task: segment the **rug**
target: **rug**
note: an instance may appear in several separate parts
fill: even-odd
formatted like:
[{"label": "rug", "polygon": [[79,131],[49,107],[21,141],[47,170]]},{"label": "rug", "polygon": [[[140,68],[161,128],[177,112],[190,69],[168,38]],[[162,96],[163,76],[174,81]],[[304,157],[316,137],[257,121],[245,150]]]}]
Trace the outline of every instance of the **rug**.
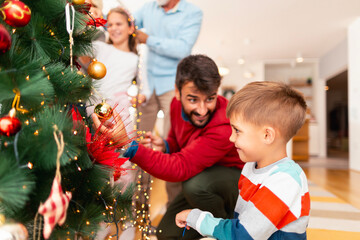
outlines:
[{"label": "rug", "polygon": [[337,240],[341,239],[348,240],[360,240],[360,209],[358,209],[322,188],[311,182],[309,182],[309,189],[311,200],[311,208],[309,225],[308,230],[308,240]]}]

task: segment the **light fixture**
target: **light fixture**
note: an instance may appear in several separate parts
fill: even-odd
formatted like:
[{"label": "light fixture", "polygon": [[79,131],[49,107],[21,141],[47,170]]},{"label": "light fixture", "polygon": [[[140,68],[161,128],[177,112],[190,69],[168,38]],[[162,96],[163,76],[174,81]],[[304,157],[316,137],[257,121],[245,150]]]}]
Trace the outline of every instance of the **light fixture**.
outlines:
[{"label": "light fixture", "polygon": [[304,59],[301,54],[302,53],[298,53],[296,59],[296,61],[297,63],[301,63],[305,60]]},{"label": "light fixture", "polygon": [[238,64],[241,65],[245,64],[245,59],[242,57],[240,57],[237,61]]},{"label": "light fixture", "polygon": [[218,67],[220,76],[222,76],[222,77],[229,74],[230,71],[229,68],[222,66],[220,66]]},{"label": "light fixture", "polygon": [[220,55],[218,58],[217,56],[216,65],[217,63],[219,73],[221,77],[222,77],[229,74],[230,70],[228,67],[226,67],[223,61],[223,59]]},{"label": "light fixture", "polygon": [[256,75],[254,73],[248,70],[246,70],[245,72],[244,70],[243,77],[249,79],[254,77]]}]

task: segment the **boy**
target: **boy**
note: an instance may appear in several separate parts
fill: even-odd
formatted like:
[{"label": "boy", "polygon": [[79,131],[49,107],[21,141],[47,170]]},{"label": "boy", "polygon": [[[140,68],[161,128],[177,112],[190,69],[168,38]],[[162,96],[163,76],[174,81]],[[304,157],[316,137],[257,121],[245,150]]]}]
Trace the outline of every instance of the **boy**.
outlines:
[{"label": "boy", "polygon": [[229,140],[234,143],[241,160],[245,163],[238,185],[239,189],[239,194],[235,209],[235,219],[228,219],[214,218],[211,213],[202,211],[198,209],[184,210],[176,215],[176,223],[178,227],[195,228],[200,234],[218,239],[289,239],[293,240],[300,239],[306,239],[306,229],[308,224],[310,207],[310,201],[306,176],[300,167],[286,155],[286,144],[296,133],[304,123],[306,111],[306,104],[302,95],[285,84],[273,82],[252,82],[236,93],[231,99],[227,107],[226,113],[232,127],[232,134]]}]

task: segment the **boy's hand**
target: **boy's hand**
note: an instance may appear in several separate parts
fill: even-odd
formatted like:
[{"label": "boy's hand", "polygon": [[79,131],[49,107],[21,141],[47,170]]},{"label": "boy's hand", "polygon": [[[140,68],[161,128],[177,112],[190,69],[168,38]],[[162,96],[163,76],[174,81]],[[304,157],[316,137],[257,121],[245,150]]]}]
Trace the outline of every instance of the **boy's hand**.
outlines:
[{"label": "boy's hand", "polygon": [[150,148],[156,151],[158,151],[165,152],[166,150],[165,144],[164,140],[160,137],[155,135],[152,135],[151,131],[149,131],[145,133],[144,139],[143,139],[139,142],[146,147]]},{"label": "boy's hand", "polygon": [[99,130],[100,133],[108,133],[114,142],[115,141],[119,141],[124,142],[128,140],[128,138],[126,130],[122,120],[119,114],[114,110],[113,113],[114,119],[113,123],[110,123],[105,121],[101,121],[95,113],[92,114],[92,118],[94,126],[95,129],[101,128]]},{"label": "boy's hand", "polygon": [[189,210],[184,210],[180,212],[176,215],[175,221],[177,226],[181,228],[182,228],[186,227],[189,231],[190,227],[186,225],[188,224],[187,223],[186,220],[189,213],[190,213],[191,209],[187,209]]}]

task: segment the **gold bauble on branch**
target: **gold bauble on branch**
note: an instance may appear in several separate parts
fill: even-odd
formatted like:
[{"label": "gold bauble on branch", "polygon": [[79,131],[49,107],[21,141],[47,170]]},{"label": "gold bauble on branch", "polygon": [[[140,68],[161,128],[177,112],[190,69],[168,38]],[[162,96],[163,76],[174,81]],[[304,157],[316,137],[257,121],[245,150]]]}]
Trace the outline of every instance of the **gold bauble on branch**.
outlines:
[{"label": "gold bauble on branch", "polygon": [[85,0],[72,0],[72,3],[76,5],[81,5],[85,3]]},{"label": "gold bauble on branch", "polygon": [[94,108],[94,112],[100,119],[104,120],[106,120],[110,119],[113,113],[113,109],[112,108],[109,104],[104,101],[103,102],[95,106],[97,107]]},{"label": "gold bauble on branch", "polygon": [[106,73],[106,68],[104,64],[100,62],[95,59],[93,59],[93,61],[89,64],[88,69],[87,71],[89,76],[94,79],[98,79],[97,80],[102,78],[105,77]]}]

